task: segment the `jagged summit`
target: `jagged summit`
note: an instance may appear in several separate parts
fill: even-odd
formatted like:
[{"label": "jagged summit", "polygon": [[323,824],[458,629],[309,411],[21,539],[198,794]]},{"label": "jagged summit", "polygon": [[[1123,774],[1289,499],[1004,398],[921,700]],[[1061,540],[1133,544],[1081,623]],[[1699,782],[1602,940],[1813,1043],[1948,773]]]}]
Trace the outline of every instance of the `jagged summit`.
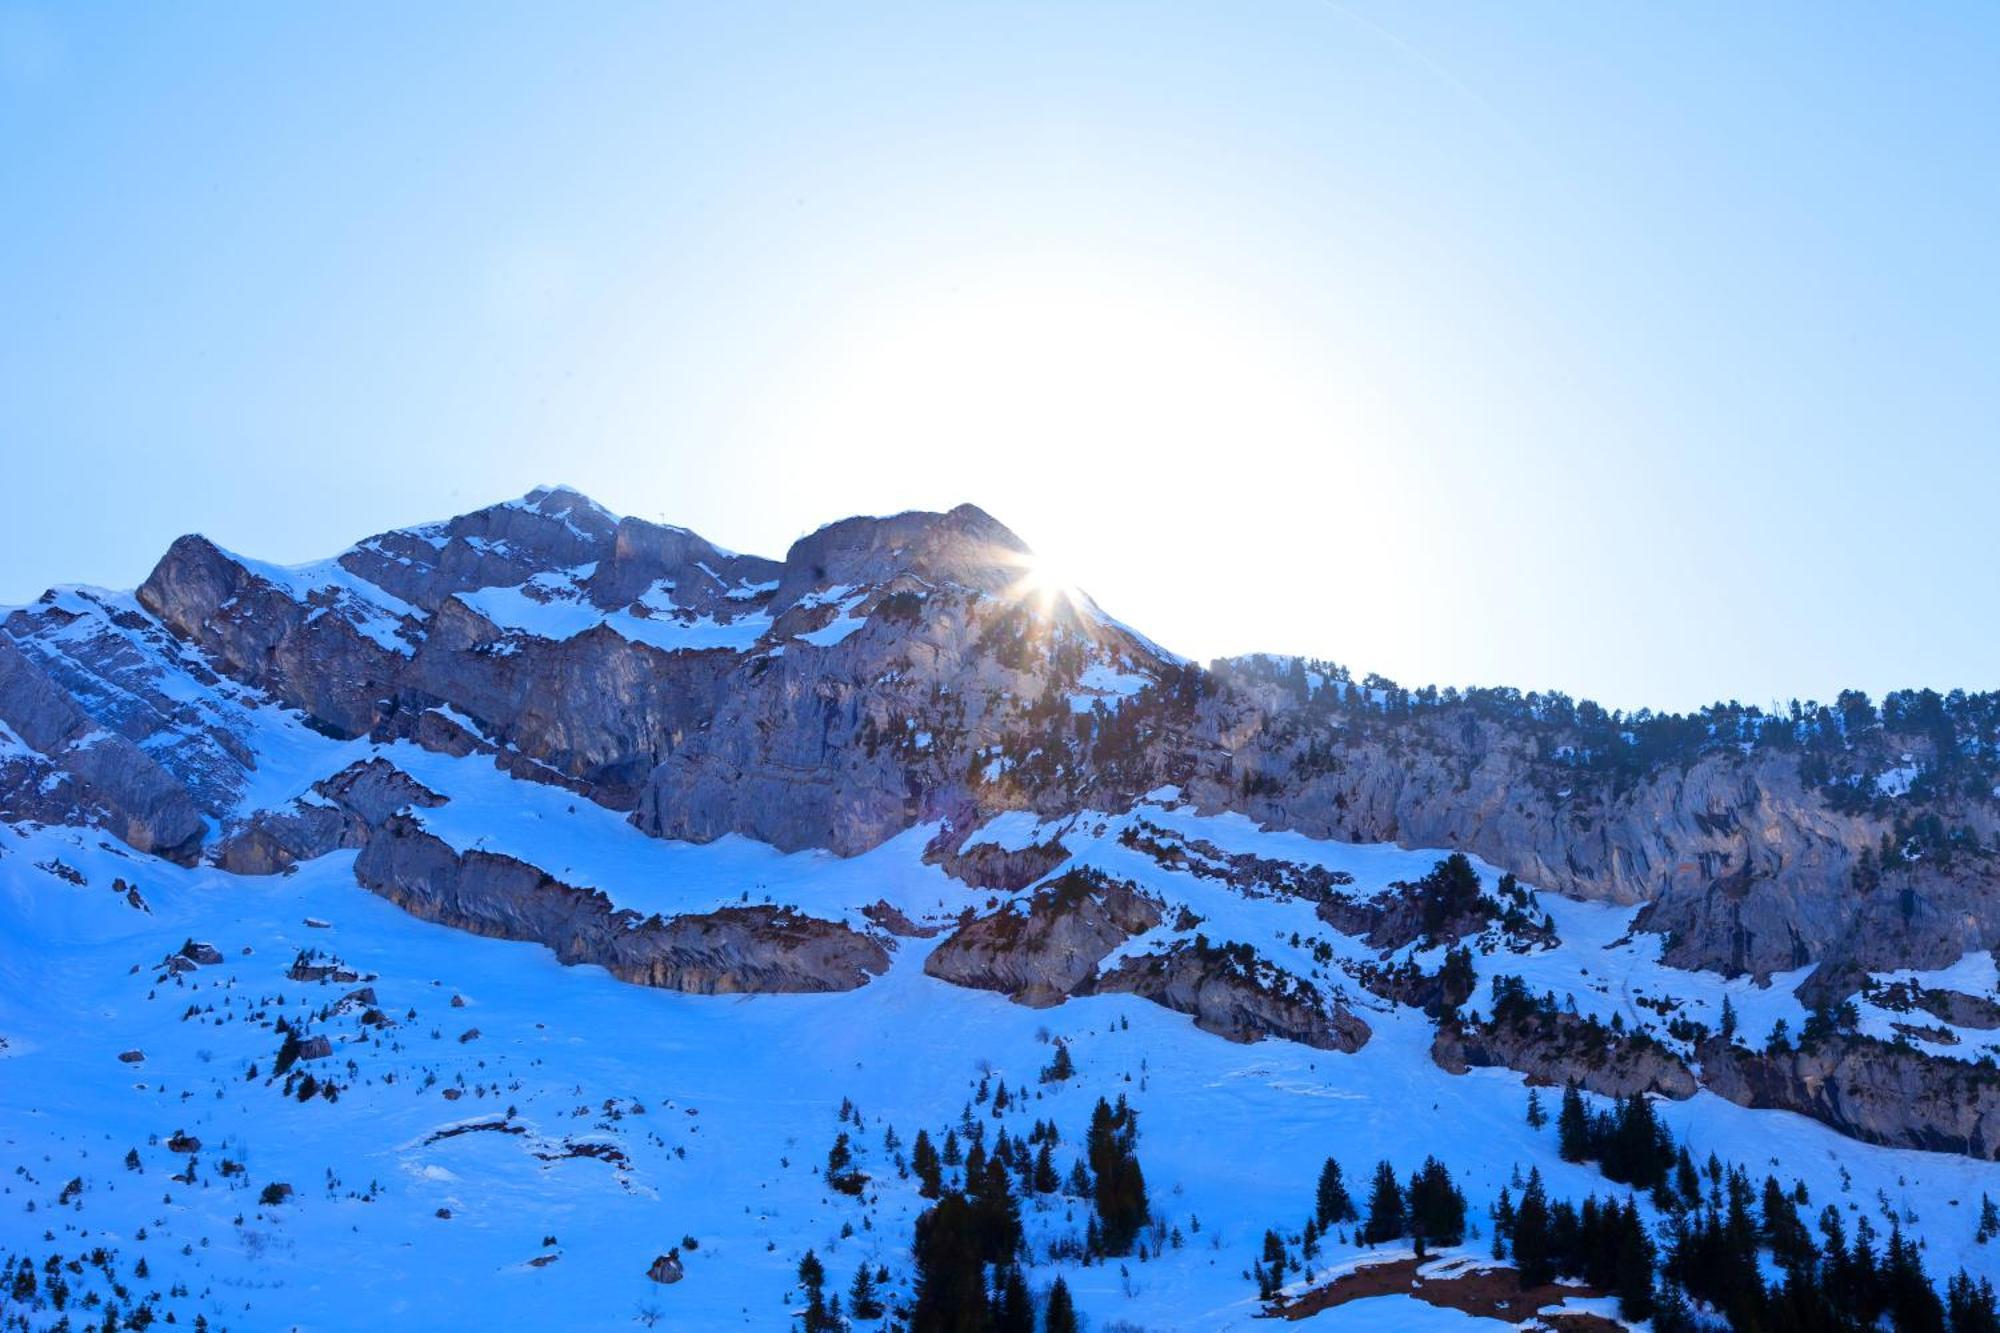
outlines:
[{"label": "jagged summit", "polygon": [[558,515],[575,508],[581,508],[601,513],[615,522],[620,517],[577,488],[563,483],[537,484],[516,501],[508,502]]},{"label": "jagged summit", "polygon": [[[537,487],[520,498],[365,538],[334,558],[285,568],[231,552],[199,534],[177,539],[131,598],[67,597],[10,618],[9,633],[63,692],[143,746],[204,812],[224,821],[259,787],[255,712],[261,705],[293,709],[324,734],[515,754],[658,831],[708,838],[746,826],[779,845],[864,849],[925,811],[964,805],[970,779],[992,784],[1035,747],[1025,736],[1060,715],[1116,710],[1181,666],[1083,603],[1049,607],[1020,592],[1030,552],[1017,536],[976,506],[840,520],[797,541],[782,562],[728,553],[690,530],[618,516],[569,487]],[[125,803],[99,802],[144,845],[191,845],[183,813],[166,816],[157,782]],[[827,798],[776,795],[790,773],[811,765],[871,771],[860,790],[818,789]],[[772,717],[829,709],[806,748]],[[723,764],[740,776],[718,785]]]},{"label": "jagged summit", "polygon": [[398,617],[430,615],[456,595],[556,580],[574,583],[591,604],[608,611],[670,587],[678,603],[698,610],[750,600],[742,589],[769,584],[774,615],[827,587],[862,588],[909,578],[921,586],[955,586],[997,596],[1018,584],[1032,552],[1016,534],[976,505],[836,520],[795,541],[782,560],[736,554],[684,527],[620,515],[573,487],[556,483],[443,519],[375,533],[332,558],[283,567],[226,549],[200,533],[177,538],[138,590],[141,602],[159,601],[164,583],[197,579],[213,584],[212,605],[222,605],[246,576],[284,585],[302,598],[338,601],[356,597]]},{"label": "jagged summit", "polygon": [[962,504],[947,512],[909,511],[885,517],[852,517],[829,524],[796,541],[787,553],[776,602],[785,606],[812,589],[829,583],[847,586],[879,585],[905,576],[928,586],[957,586],[1002,595],[1019,582],[1031,550],[1011,530],[972,504]]}]

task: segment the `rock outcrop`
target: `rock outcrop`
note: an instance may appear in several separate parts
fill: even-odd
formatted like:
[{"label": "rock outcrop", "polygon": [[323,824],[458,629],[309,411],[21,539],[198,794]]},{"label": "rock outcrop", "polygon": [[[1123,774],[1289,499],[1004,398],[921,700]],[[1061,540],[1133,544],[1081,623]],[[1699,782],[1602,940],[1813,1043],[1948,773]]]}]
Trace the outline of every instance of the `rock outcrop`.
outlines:
[{"label": "rock outcrop", "polygon": [[1851,1035],[1830,1037],[1796,1050],[1756,1052],[1714,1038],[1699,1049],[1703,1086],[1742,1106],[1789,1110],[1812,1117],[1852,1137],[1873,1143],[1956,1153],[1984,1159],[2000,1156],[2000,1069],[1922,1054],[1912,1047]]},{"label": "rock outcrop", "polygon": [[1003,992],[1015,1001],[1032,1006],[1050,1006],[1091,989],[1102,960],[1132,937],[1161,924],[1160,905],[1126,881],[1116,880],[1088,868],[1067,873],[1022,902],[965,924],[943,941],[925,960],[925,972],[958,985]]},{"label": "rock outcrop", "polygon": [[1163,951],[1126,959],[1098,979],[1097,990],[1106,993],[1131,993],[1192,1017],[1197,1027],[1239,1043],[1274,1037],[1328,1050],[1352,1052],[1361,1048],[1371,1035],[1369,1027],[1340,1001],[1327,999],[1314,985],[1259,958],[1246,944],[1218,948],[1198,942],[1179,942]]},{"label": "rock outcrop", "polygon": [[395,696],[417,626],[413,615],[394,598],[364,582],[339,579],[329,572],[300,572],[253,566],[198,535],[177,539],[136,593],[138,602],[177,635],[195,645],[218,670],[238,681],[267,691],[306,712],[332,734],[350,738],[368,733],[382,713],[382,702]]},{"label": "rock outcrop", "polygon": [[477,934],[546,944],[566,964],[595,963],[626,981],[703,994],[750,992],[823,992],[855,989],[888,968],[889,956],[882,942],[839,923],[771,907],[736,907],[666,919],[616,909],[601,891],[564,884],[539,868],[511,857],[478,851],[461,854],[406,815],[392,815],[367,843],[356,863],[357,880],[415,915]]},{"label": "rock outcrop", "polygon": [[[1896,732],[1859,726],[1815,778],[1795,739],[1762,744],[1716,734],[1721,724],[1692,719],[1651,754],[1595,707],[1495,690],[1420,702],[1409,691],[1302,686],[1304,666],[1262,659],[1226,666],[1192,727],[1198,762],[1185,790],[1206,809],[1235,809],[1266,825],[1322,837],[1458,848],[1542,888],[1581,898],[1648,906],[1641,927],[1665,935],[1670,964],[1761,976],[1818,961],[1826,979],[1851,990],[1866,969],[1943,966],[1966,950],[2000,945],[2000,918],[1990,888],[2000,877],[2000,857],[1977,851],[2000,837],[2000,804],[1983,778],[1936,787],[1924,807],[1878,795],[1873,769],[1937,758],[1934,720]],[[1896,869],[1870,870],[1871,855],[1929,819],[1952,836]],[[1744,733],[1796,735],[1808,721],[1784,725],[1737,718]],[[1840,730],[1830,717],[1813,723],[1832,737]],[[1853,771],[1835,783],[1833,761]]]},{"label": "rock outcrop", "polygon": [[975,887],[1016,892],[1040,880],[1069,859],[1069,854],[1058,838],[1019,847],[1006,847],[991,841],[972,842],[962,831],[957,837],[943,833],[926,848],[925,861],[941,866],[949,875]]},{"label": "rock outcrop", "polygon": [[203,815],[186,789],[129,738],[105,730],[66,693],[7,634],[0,634],[0,721],[19,746],[34,751],[40,763],[22,756],[12,783],[0,790],[0,809],[11,818],[34,817],[45,808],[47,792],[25,790],[25,783],[39,783],[58,772],[74,786],[65,797],[104,823],[119,838],[136,849],[188,864],[196,857],[207,829]]},{"label": "rock outcrop", "polygon": [[1449,1073],[1463,1073],[1474,1067],[1504,1067],[1525,1074],[1531,1084],[1561,1087],[1572,1081],[1585,1090],[1612,1097],[1625,1097],[1637,1092],[1654,1093],[1680,1100],[1693,1096],[1698,1085],[1690,1070],[1663,1045],[1642,1035],[1626,1036],[1589,1024],[1572,1014],[1556,1013],[1535,1024],[1486,1023],[1472,1026],[1449,1018],[1441,1023],[1431,1049],[1434,1061]]},{"label": "rock outcrop", "polygon": [[406,808],[437,808],[446,800],[381,757],[357,762],[313,786],[311,798],[299,800],[280,810],[259,812],[230,830],[211,853],[218,866],[237,874],[277,874],[291,865],[336,851],[364,846],[371,832],[395,813]]}]

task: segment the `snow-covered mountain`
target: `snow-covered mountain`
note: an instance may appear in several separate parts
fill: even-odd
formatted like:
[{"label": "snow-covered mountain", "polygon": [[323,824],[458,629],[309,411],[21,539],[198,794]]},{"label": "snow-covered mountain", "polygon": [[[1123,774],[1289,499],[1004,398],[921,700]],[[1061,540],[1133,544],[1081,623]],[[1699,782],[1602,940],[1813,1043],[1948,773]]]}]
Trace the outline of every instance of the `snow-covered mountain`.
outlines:
[{"label": "snow-covered mountain", "polygon": [[[0,624],[0,1143],[11,1171],[0,1204],[0,1316],[37,1328],[149,1317],[240,1329],[399,1326],[1018,1328],[1023,1301],[1057,1329],[1070,1302],[1088,1328],[1234,1328],[1274,1312],[1332,1327],[1614,1326],[1645,1314],[1778,1329],[1883,1308],[1921,1322],[1926,1288],[1964,1270],[1951,1326],[1978,1329],[2000,1189],[2000,909],[2000,699],[1917,692],[1768,714],[1727,704],[1693,717],[1619,716],[1554,694],[1408,689],[1322,663],[1254,657],[1197,668],[1037,574],[1025,546],[976,507],[835,522],[765,560],[547,488],[452,520],[370,537],[325,563],[280,569],[186,536],[132,594],[61,587]],[[1339,1162],[1360,1217],[1328,1204],[1325,1161]],[[1833,1293],[1805,1316],[1788,1305],[1803,1286]]]}]

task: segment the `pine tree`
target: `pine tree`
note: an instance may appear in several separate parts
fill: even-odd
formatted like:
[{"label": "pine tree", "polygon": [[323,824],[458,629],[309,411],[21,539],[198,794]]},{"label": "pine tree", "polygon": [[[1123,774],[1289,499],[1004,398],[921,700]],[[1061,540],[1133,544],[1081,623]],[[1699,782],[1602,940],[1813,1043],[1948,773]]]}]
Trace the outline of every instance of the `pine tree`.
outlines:
[{"label": "pine tree", "polygon": [[1406,1232],[1402,1191],[1392,1166],[1386,1160],[1379,1163],[1374,1173],[1368,1215],[1362,1238],[1365,1244],[1374,1245],[1402,1237]]},{"label": "pine tree", "polygon": [[1463,1195],[1454,1184],[1447,1169],[1434,1157],[1429,1157],[1411,1177],[1407,1198],[1408,1225],[1417,1242],[1418,1254],[1423,1255],[1425,1244],[1454,1245],[1462,1243],[1465,1229],[1466,1203]]},{"label": "pine tree", "polygon": [[938,1199],[942,1191],[942,1179],[940,1159],[926,1132],[920,1129],[912,1148],[912,1168],[918,1177],[920,1196],[929,1199]]},{"label": "pine tree", "polygon": [[798,1266],[798,1279],[807,1299],[802,1314],[803,1333],[840,1333],[843,1324],[828,1307],[824,1293],[825,1270],[813,1251],[808,1250]]},{"label": "pine tree", "polygon": [[1679,1286],[1669,1283],[1663,1285],[1658,1293],[1652,1318],[1653,1333],[1697,1333],[1698,1327],[1686,1296]]},{"label": "pine tree", "polygon": [[1136,1155],[1137,1115],[1121,1094],[1115,1109],[1102,1097],[1094,1108],[1086,1142],[1086,1152],[1094,1178],[1093,1197],[1100,1225],[1100,1241],[1104,1254],[1126,1255],[1149,1216],[1149,1208],[1144,1177]]},{"label": "pine tree", "polygon": [[1058,1276],[1050,1290],[1043,1320],[1043,1333],[1079,1333],[1078,1319],[1070,1292],[1062,1278]]},{"label": "pine tree", "polygon": [[1032,1185],[1035,1192],[1041,1194],[1055,1193],[1060,1187],[1060,1179],[1054,1167],[1052,1145],[1048,1139],[1044,1138],[1035,1157],[1032,1175]]},{"label": "pine tree", "polygon": [[917,1218],[913,1248],[916,1268],[915,1294],[911,1310],[910,1333],[971,1333],[989,1328],[990,1314],[977,1212],[962,1194],[950,1192]]},{"label": "pine tree", "polygon": [[1990,1280],[1981,1278],[1976,1281],[1963,1269],[1949,1281],[1947,1295],[1947,1311],[1951,1333],[2000,1333],[2000,1307]]},{"label": "pine tree", "polygon": [[876,1278],[868,1265],[864,1263],[857,1271],[849,1289],[848,1306],[851,1313],[856,1319],[871,1320],[879,1318],[886,1312],[878,1291]]},{"label": "pine tree", "polygon": [[1618,1299],[1621,1318],[1634,1322],[1642,1321],[1652,1316],[1655,1258],[1654,1249],[1633,1201],[1628,1197],[1617,1221],[1618,1243],[1614,1263],[1613,1289]]},{"label": "pine tree", "polygon": [[1912,1333],[1933,1333],[1944,1328],[1944,1309],[1936,1291],[1925,1277],[1917,1244],[1906,1239],[1901,1232],[1899,1223],[1894,1223],[1884,1264],[1889,1310],[1894,1328]]},{"label": "pine tree", "polygon": [[1675,1168],[1675,1191],[1681,1206],[1690,1209],[1699,1205],[1701,1195],[1699,1177],[1688,1151],[1683,1145],[1677,1152]]},{"label": "pine tree", "polygon": [[1266,1230],[1260,1260],[1253,1264],[1253,1274],[1258,1282],[1260,1298],[1268,1301],[1276,1298],[1284,1284],[1288,1262],[1282,1238],[1273,1230]]},{"label": "pine tree", "polygon": [[1010,1264],[999,1277],[991,1327],[993,1333],[1035,1333],[1034,1304],[1019,1266]]},{"label": "pine tree", "polygon": [[1317,1185],[1315,1219],[1322,1230],[1332,1226],[1348,1224],[1356,1220],[1357,1212],[1345,1186],[1342,1170],[1337,1160],[1329,1156],[1324,1162]]},{"label": "pine tree", "polygon": [[1515,1208],[1511,1240],[1521,1288],[1527,1290],[1545,1285],[1554,1280],[1555,1275],[1551,1259],[1550,1216],[1544,1187],[1538,1169],[1532,1169],[1519,1203]]},{"label": "pine tree", "polygon": [[1528,1094],[1526,1117],[1527,1123],[1531,1128],[1538,1129],[1547,1124],[1547,1115],[1540,1098],[1538,1089],[1531,1087]]},{"label": "pine tree", "polygon": [[1012,1196],[1010,1175],[998,1154],[986,1159],[976,1175],[968,1157],[967,1174],[969,1197],[976,1209],[982,1257],[989,1263],[1002,1264],[1011,1263],[1022,1242],[1022,1231],[1018,1201]]},{"label": "pine tree", "polygon": [[1577,1084],[1572,1080],[1566,1085],[1558,1118],[1558,1146],[1560,1158],[1569,1162],[1582,1162],[1590,1156],[1590,1117]]},{"label": "pine tree", "polygon": [[825,1174],[827,1185],[837,1191],[852,1195],[859,1195],[865,1186],[865,1176],[850,1169],[853,1161],[849,1135],[843,1130],[837,1134],[836,1139],[829,1151]]}]

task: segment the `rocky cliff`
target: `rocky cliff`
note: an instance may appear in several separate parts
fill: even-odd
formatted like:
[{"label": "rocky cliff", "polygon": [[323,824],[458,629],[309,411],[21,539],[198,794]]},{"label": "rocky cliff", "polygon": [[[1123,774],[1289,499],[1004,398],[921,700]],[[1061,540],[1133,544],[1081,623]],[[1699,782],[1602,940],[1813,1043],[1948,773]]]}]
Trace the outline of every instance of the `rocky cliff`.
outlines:
[{"label": "rocky cliff", "polygon": [[[455,753],[485,753],[518,776],[558,783],[664,837],[705,840],[736,832],[782,847],[856,853],[925,820],[965,832],[996,811],[1116,810],[1161,784],[1176,785],[1200,807],[1320,837],[1463,849],[1541,889],[1646,908],[1640,927],[1663,935],[1671,963],[1763,977],[1811,963],[1820,996],[1852,990],[1870,969],[1936,966],[1999,943],[2000,703],[1992,696],[1914,694],[1771,714],[1726,704],[1689,717],[1613,714],[1559,695],[1406,689],[1293,659],[1244,659],[1203,671],[1178,661],[1077,598],[1024,596],[1022,543],[978,508],[846,520],[799,539],[781,562],[731,554],[684,530],[614,516],[573,491],[550,487],[449,521],[380,534],[321,564],[280,570],[188,536],[175,543],[132,599],[64,589],[8,617],[0,645],[1,798],[15,818],[83,810],[138,848],[190,859],[223,828],[231,864],[270,866],[339,832],[252,825],[257,728],[274,704],[330,736],[406,740]],[[980,882],[1019,889],[1053,863],[1031,852],[960,851],[946,836],[937,855]],[[1238,879],[1261,872],[1197,849],[1172,853]]]},{"label": "rocky cliff", "polygon": [[51,679],[11,638],[0,634],[0,723],[7,730],[0,742],[0,755],[12,754],[0,771],[0,814],[11,819],[46,819],[55,814],[87,813],[134,849],[185,862],[196,857],[206,833],[206,823],[189,792],[134,742],[103,727]]},{"label": "rocky cliff", "polygon": [[1641,925],[1666,936],[1672,963],[1761,976],[1814,963],[1848,989],[1866,968],[1942,966],[1966,951],[2000,943],[1990,888],[2000,880],[2000,806],[1992,795],[1995,758],[1986,699],[1962,700],[1957,719],[1937,696],[1914,696],[1901,710],[1923,720],[1847,724],[1824,708],[1795,719],[1733,708],[1704,717],[1613,720],[1592,705],[1510,691],[1418,692],[1330,683],[1305,688],[1303,663],[1227,665],[1195,724],[1201,763],[1187,789],[1207,808],[1240,810],[1263,823],[1325,837],[1464,849],[1540,887],[1583,898],[1648,905]]},{"label": "rocky cliff", "polygon": [[1566,1014],[1555,1014],[1536,1024],[1487,1023],[1472,1025],[1451,1018],[1440,1025],[1431,1054],[1446,1071],[1460,1074],[1473,1067],[1507,1067],[1527,1075],[1531,1083],[1560,1087],[1572,1082],[1593,1093],[1619,1098],[1643,1091],[1678,1099],[1689,1098],[1697,1089],[1697,1081],[1685,1065],[1656,1041],[1615,1034]]},{"label": "rocky cliff", "polygon": [[1213,947],[1203,940],[1175,942],[1156,952],[1125,959],[1098,980],[1099,991],[1135,994],[1193,1018],[1197,1027],[1233,1041],[1248,1042],[1274,1037],[1328,1050],[1352,1052],[1361,1048],[1371,1035],[1368,1026],[1339,1000],[1325,995],[1316,986],[1261,959],[1248,945]]},{"label": "rocky cliff", "polygon": [[1047,1006],[1093,988],[1102,961],[1129,939],[1161,924],[1161,908],[1133,885],[1090,870],[1076,870],[1058,877],[1023,903],[968,922],[943,941],[925,961],[925,972],[956,984],[999,991],[1026,1005]]},{"label": "rocky cliff", "polygon": [[773,907],[739,907],[664,919],[616,909],[601,892],[563,883],[539,868],[515,858],[478,851],[459,853],[408,816],[394,815],[370,837],[355,866],[357,880],[413,914],[477,934],[544,944],[566,964],[593,963],[630,982],[704,994],[751,992],[817,992],[851,990],[887,969],[889,958],[884,943],[840,924]]},{"label": "rocky cliff", "polygon": [[1906,1046],[1849,1035],[1830,1037],[1802,1049],[1755,1052],[1714,1039],[1700,1050],[1705,1086],[1739,1105],[1789,1110],[1815,1118],[1851,1136],[1868,1142],[1945,1151],[1988,1159],[2000,1154],[2000,1073],[1991,1066],[1926,1056]]}]

